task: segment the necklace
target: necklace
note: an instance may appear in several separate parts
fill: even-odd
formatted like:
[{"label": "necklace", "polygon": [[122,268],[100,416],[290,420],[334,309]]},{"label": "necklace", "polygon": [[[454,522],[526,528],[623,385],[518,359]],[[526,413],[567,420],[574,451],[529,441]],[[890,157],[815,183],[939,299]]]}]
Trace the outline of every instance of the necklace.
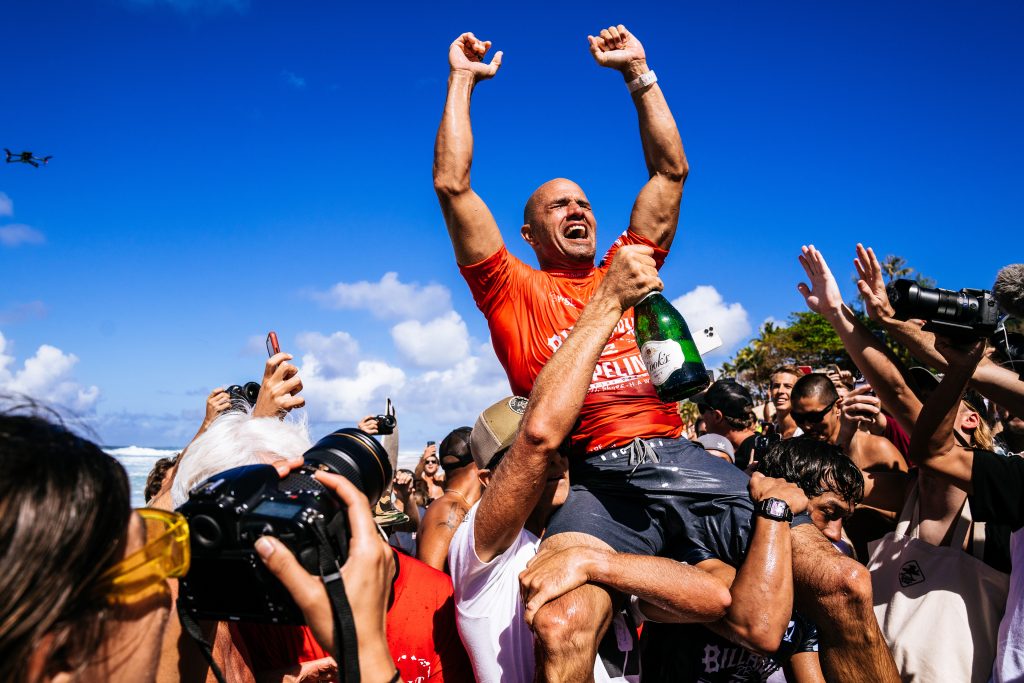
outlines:
[{"label": "necklace", "polygon": [[471,507],[467,498],[460,492],[454,489],[446,489],[442,490],[446,493],[451,493],[459,496],[465,503],[469,507]]}]

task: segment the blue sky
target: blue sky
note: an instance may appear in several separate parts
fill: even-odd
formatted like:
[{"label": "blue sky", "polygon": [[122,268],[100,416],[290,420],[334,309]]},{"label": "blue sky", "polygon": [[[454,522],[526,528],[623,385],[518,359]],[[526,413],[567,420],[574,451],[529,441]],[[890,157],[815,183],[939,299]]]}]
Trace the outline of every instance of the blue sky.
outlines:
[{"label": "blue sky", "polygon": [[678,239],[663,274],[668,292],[691,316],[719,324],[731,352],[763,322],[802,308],[796,255],[801,243],[814,242],[829,258],[851,298],[853,245],[858,240],[901,255],[944,287],[989,287],[999,266],[1021,259],[1024,92],[1024,5],[1014,2],[673,3],[670,7],[635,3],[446,3],[442,5],[241,0],[13,0],[0,6],[6,53],[0,112],[0,147],[55,155],[49,166],[0,165],[0,388],[24,390],[84,414],[106,444],[182,445],[195,430],[209,389],[261,375],[265,331],[275,329],[303,367],[315,430],[381,411],[385,395],[395,396],[403,420],[403,449],[443,435],[506,391],[483,321],[457,272],[430,180],[432,145],[445,94],[447,45],[469,29],[506,52],[500,74],[476,90],[474,184],[493,210],[514,253],[534,262],[518,235],[522,204],[535,186],[556,175],[578,180],[594,203],[602,249],[624,226],[645,173],[633,108],[619,76],[594,65],[584,37],[611,23],[625,23],[642,41],[678,120],[691,164]]}]

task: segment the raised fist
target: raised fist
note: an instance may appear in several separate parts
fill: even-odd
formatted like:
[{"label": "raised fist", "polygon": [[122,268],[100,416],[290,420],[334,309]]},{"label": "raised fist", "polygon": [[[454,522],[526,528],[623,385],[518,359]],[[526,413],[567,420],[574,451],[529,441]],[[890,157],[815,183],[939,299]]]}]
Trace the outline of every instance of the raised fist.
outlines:
[{"label": "raised fist", "polygon": [[484,56],[491,47],[491,41],[479,41],[472,33],[468,32],[459,36],[451,45],[449,51],[449,61],[451,72],[454,73],[458,71],[467,72],[473,75],[475,81],[489,79],[495,75],[501,64],[503,53],[499,51],[495,53],[489,64],[483,62]]},{"label": "raised fist", "polygon": [[597,37],[588,35],[590,50],[599,65],[623,71],[632,63],[645,61],[645,54],[642,43],[621,24],[601,30]]}]

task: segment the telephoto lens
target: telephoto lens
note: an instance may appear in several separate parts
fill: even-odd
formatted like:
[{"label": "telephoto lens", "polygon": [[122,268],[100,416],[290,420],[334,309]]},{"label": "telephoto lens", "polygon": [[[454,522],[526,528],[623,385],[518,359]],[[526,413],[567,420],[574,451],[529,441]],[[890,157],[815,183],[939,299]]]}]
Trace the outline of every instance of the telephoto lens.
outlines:
[{"label": "telephoto lens", "polygon": [[901,320],[920,319],[928,322],[924,329],[947,336],[959,339],[989,337],[996,329],[1003,313],[991,293],[985,290],[965,289],[958,291],[924,287],[909,279],[897,279],[887,285],[886,290],[896,318]]},{"label": "telephoto lens", "polygon": [[181,583],[181,606],[196,619],[225,620],[304,625],[304,617],[280,582],[266,569],[253,546],[261,535],[273,535],[287,545],[307,572],[326,575],[338,571],[347,557],[348,528],[345,508],[339,499],[312,476],[320,470],[346,477],[372,501],[377,501],[393,475],[387,452],[376,439],[356,429],[345,428],[324,437],[304,454],[304,465],[281,480],[272,465],[250,465],[221,472],[197,486],[179,510],[188,520],[191,532],[192,565]]}]

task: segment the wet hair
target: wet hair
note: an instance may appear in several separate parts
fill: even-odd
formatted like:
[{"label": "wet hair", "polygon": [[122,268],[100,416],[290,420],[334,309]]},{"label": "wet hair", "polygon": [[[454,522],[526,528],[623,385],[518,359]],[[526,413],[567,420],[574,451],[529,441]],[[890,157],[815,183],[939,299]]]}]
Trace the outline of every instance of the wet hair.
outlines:
[{"label": "wet hair", "polygon": [[814,498],[830,491],[855,504],[860,503],[864,496],[864,482],[862,473],[838,447],[807,436],[801,436],[783,440],[772,445],[758,464],[758,471],[770,477],[781,478],[800,487],[808,498]]},{"label": "wet hair", "polygon": [[163,487],[167,472],[175,466],[180,455],[180,452],[170,457],[159,458],[154,464],[153,467],[148,475],[144,491],[144,498],[147,504],[160,494]]},{"label": "wet hair", "polygon": [[791,398],[792,402],[807,398],[814,398],[826,405],[832,403],[839,398],[838,391],[829,376],[821,373],[811,373],[802,377],[795,383],[791,392]]},{"label": "wet hair", "polygon": [[109,612],[104,589],[96,579],[120,559],[124,551],[131,513],[128,477],[123,467],[95,444],[70,432],[66,427],[37,414],[15,414],[8,412],[0,415],[0,546],[0,681],[26,682],[28,663],[48,635],[45,675],[66,671],[80,673],[102,649]]}]

